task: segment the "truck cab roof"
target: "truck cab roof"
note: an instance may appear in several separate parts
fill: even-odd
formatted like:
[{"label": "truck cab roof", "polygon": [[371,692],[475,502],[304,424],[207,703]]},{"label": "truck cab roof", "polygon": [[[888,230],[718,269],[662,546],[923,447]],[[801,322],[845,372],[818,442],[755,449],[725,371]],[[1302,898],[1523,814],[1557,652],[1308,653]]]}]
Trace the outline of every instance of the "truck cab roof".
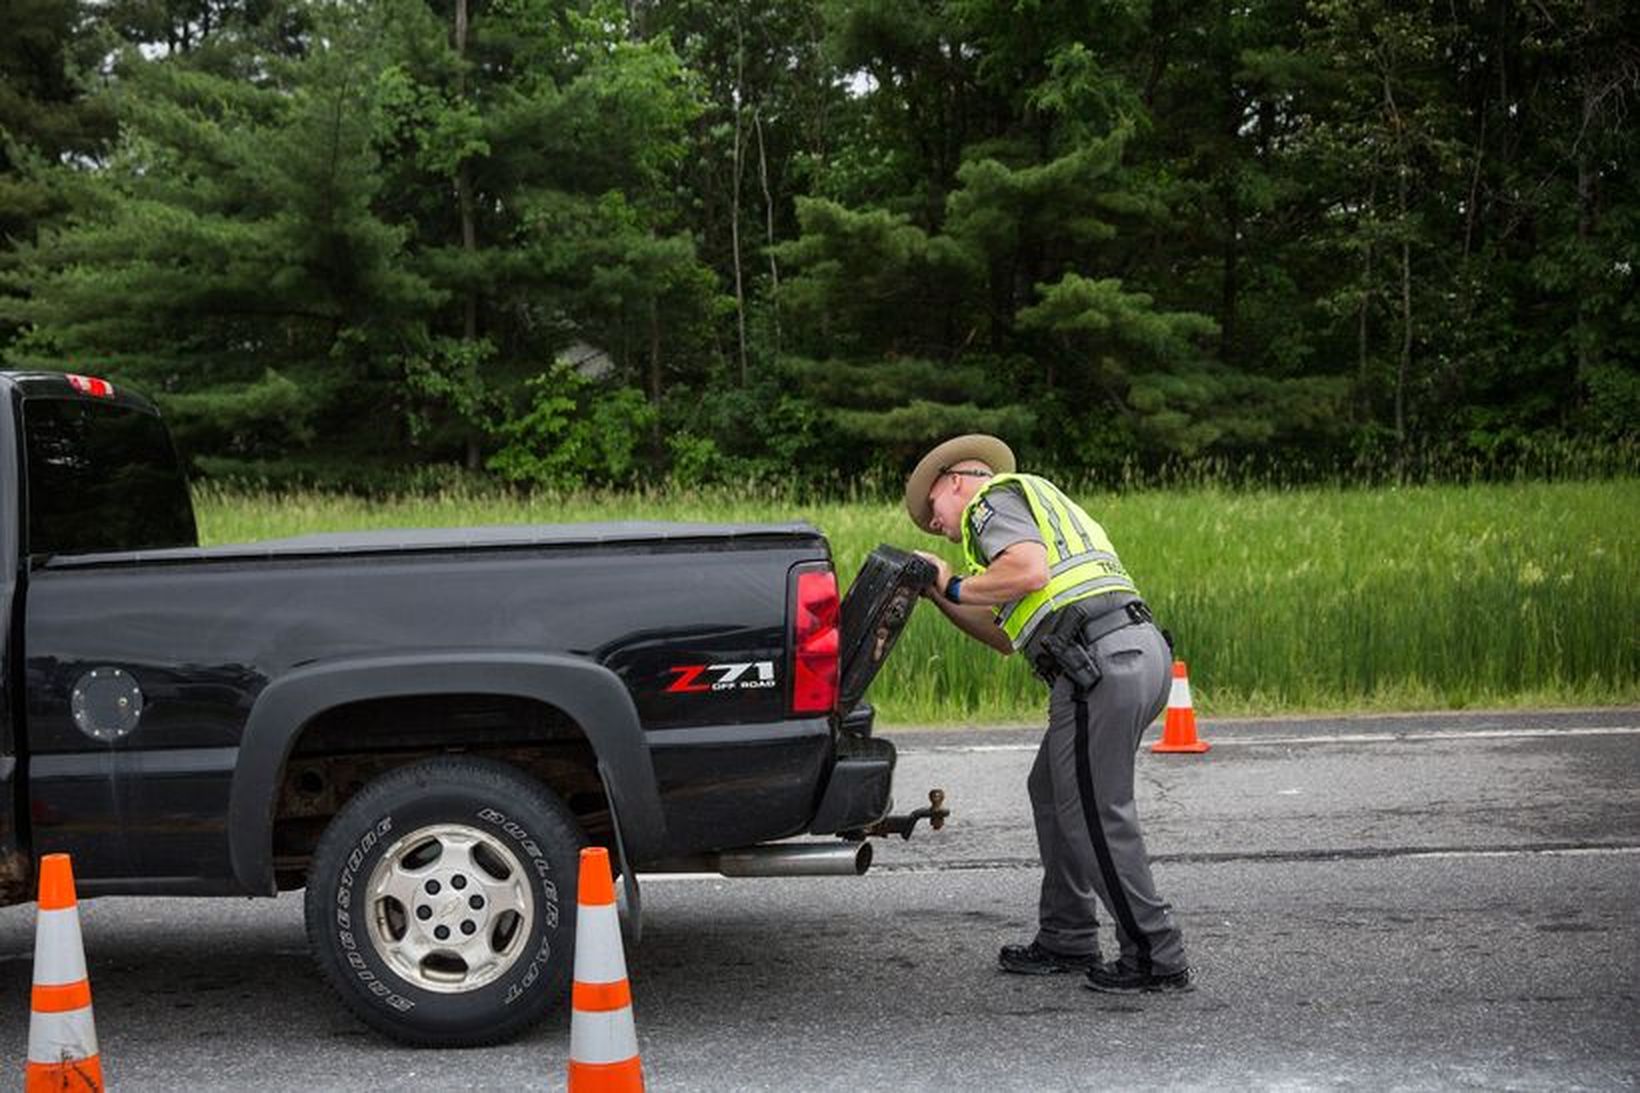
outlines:
[{"label": "truck cab roof", "polygon": [[0,386],[8,386],[25,398],[67,398],[90,397],[146,412],[158,416],[158,411],[154,404],[125,385],[112,383],[99,377],[79,373],[32,370],[0,371]]}]

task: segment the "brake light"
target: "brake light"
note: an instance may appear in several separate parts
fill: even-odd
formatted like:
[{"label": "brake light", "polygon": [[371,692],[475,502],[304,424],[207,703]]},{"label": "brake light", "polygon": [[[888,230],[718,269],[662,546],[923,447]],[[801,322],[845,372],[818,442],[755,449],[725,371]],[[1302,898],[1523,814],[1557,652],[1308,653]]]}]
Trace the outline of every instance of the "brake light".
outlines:
[{"label": "brake light", "polygon": [[66,379],[73,388],[81,394],[98,398],[112,398],[114,394],[114,387],[107,381],[100,378],[74,374],[66,374]]},{"label": "brake light", "polygon": [[829,567],[800,571],[796,575],[791,616],[793,659],[791,710],[793,714],[819,714],[833,711],[837,703],[840,653],[839,598],[835,574]]}]

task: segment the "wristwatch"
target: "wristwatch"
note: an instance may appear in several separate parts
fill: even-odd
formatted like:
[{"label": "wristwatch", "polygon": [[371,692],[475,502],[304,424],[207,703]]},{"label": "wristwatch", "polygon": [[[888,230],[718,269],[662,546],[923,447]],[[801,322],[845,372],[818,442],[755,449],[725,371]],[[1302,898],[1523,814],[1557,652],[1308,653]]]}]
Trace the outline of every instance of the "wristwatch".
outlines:
[{"label": "wristwatch", "polygon": [[946,583],[944,590],[945,597],[952,603],[960,603],[960,589],[962,582],[962,577],[953,574]]}]

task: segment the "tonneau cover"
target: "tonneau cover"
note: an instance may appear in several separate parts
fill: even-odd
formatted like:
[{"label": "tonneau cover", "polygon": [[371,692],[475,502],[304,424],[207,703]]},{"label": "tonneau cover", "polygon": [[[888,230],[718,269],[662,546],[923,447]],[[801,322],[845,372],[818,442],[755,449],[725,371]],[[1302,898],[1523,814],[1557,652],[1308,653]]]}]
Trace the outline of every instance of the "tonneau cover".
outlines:
[{"label": "tonneau cover", "polygon": [[805,522],[778,524],[717,524],[662,522],[607,522],[603,523],[524,525],[334,532],[211,547],[93,554],[53,557],[47,568],[132,564],[182,563],[190,561],[269,560],[334,555],[448,551],[466,549],[505,549],[633,545],[696,542],[736,543],[757,540],[822,539],[819,529]]}]

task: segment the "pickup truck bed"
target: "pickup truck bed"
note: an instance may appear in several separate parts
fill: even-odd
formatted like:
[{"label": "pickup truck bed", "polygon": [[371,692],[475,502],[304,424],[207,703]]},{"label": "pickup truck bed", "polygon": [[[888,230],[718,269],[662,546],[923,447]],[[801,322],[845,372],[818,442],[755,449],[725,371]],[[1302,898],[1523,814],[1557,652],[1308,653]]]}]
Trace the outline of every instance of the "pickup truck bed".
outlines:
[{"label": "pickup truck bed", "polygon": [[[826,562],[825,542],[813,527],[592,525],[588,527],[342,534],[258,544],[54,558],[30,574],[24,640],[29,695],[30,799],[37,814],[36,849],[73,853],[87,892],[271,893],[274,882],[252,826],[277,793],[292,820],[330,802],[334,789],[302,793],[303,775],[340,762],[379,770],[381,754],[427,748],[497,749],[553,739],[567,730],[561,700],[527,705],[531,684],[515,681],[482,703],[451,696],[493,692],[492,676],[548,653],[602,667],[620,681],[645,732],[664,821],[627,831],[628,849],[642,860],[738,846],[801,834],[813,813],[834,746],[828,717],[789,718],[779,687],[699,693],[670,690],[677,664],[784,662],[786,572],[798,564]],[[146,706],[140,732],[108,748],[74,724],[71,696],[77,678],[101,665],[122,666],[141,680]],[[294,689],[332,699],[300,724],[264,719]],[[300,824],[279,836],[290,885],[300,883]],[[733,792],[705,793],[724,769],[735,772]],[[636,799],[623,812],[638,826],[648,810]],[[276,783],[287,755],[299,769]],[[611,756],[605,762],[640,764],[641,756]],[[230,823],[236,793],[244,813]]]}]

